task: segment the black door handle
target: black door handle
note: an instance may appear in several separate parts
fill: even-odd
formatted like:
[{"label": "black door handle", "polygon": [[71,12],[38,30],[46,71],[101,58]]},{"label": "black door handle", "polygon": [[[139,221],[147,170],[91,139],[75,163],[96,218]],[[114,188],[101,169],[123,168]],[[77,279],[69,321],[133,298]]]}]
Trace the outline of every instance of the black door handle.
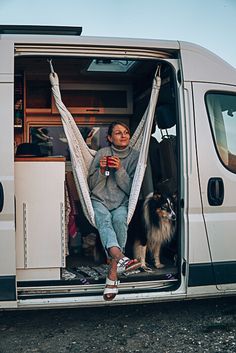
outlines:
[{"label": "black door handle", "polygon": [[215,178],[210,178],[208,182],[208,201],[211,206],[217,206],[222,205],[224,198],[224,184],[222,178],[218,177],[213,177]]},{"label": "black door handle", "polygon": [[4,204],[4,193],[2,184],[0,181],[0,212],[2,212]]}]

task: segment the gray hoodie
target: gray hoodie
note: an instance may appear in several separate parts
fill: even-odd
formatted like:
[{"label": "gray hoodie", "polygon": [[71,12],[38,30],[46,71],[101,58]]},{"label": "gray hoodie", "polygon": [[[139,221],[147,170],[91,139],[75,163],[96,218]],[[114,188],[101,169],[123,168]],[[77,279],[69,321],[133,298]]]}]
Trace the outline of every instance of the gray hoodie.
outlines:
[{"label": "gray hoodie", "polygon": [[[101,149],[97,152],[89,170],[88,181],[91,193],[91,199],[99,201],[105,205],[109,210],[115,209],[122,205],[128,206],[129,196],[135,171],[138,160],[139,152],[129,146],[121,150],[117,149],[112,145],[110,147],[106,147]],[[100,171],[100,167],[99,162],[102,156],[115,155],[119,157],[121,162],[121,168],[117,170],[110,168],[110,175],[108,176],[103,175]]]}]

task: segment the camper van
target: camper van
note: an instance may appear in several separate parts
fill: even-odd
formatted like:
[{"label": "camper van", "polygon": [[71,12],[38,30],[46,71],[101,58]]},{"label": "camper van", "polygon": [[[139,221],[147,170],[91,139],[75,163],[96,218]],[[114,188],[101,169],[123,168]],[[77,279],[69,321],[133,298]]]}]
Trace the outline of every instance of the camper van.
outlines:
[{"label": "camper van", "polygon": [[[81,34],[81,27],[66,27],[0,26],[0,33],[0,285],[0,309],[15,309],[52,308],[133,304],[236,295],[236,70],[213,53],[197,45],[181,41],[86,37]],[[81,200],[80,185],[71,161],[75,158],[68,140],[67,121],[63,118],[55,98],[50,79],[52,73],[58,75],[61,100],[73,119],[73,123],[89,150],[95,151],[107,145],[107,128],[112,121],[122,122],[128,125],[132,136],[147,116],[151,116],[152,126],[142,134],[147,140],[139,149],[147,148],[145,172],[136,195],[135,208],[130,221],[126,252],[132,256],[132,229],[140,230],[138,223],[142,217],[140,206],[147,196],[156,191],[175,195],[175,229],[172,239],[161,247],[161,261],[163,266],[155,266],[151,252],[146,254],[147,266],[120,276],[119,292],[112,302],[103,301],[103,293],[108,265],[101,246],[98,232],[87,216],[85,210],[87,202]],[[150,104],[157,71],[160,84],[154,105]],[[74,144],[78,151],[77,134],[74,130]]]}]

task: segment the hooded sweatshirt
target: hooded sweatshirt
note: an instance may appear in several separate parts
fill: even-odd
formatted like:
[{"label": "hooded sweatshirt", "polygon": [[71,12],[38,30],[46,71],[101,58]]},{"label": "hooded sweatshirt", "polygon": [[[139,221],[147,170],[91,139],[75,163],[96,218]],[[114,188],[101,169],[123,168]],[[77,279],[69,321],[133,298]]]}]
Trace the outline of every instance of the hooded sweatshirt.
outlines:
[{"label": "hooded sweatshirt", "polygon": [[[138,160],[139,152],[129,146],[124,149],[117,149],[112,145],[109,147],[105,147],[101,149],[97,152],[89,170],[88,181],[89,186],[91,194],[91,199],[99,201],[106,206],[108,210],[112,210],[117,208],[122,205],[128,206],[128,202],[134,175]],[[121,162],[121,166],[119,170],[112,168],[109,169],[110,172],[109,177],[101,173],[99,161],[103,156],[107,156],[109,155],[118,156]]]}]

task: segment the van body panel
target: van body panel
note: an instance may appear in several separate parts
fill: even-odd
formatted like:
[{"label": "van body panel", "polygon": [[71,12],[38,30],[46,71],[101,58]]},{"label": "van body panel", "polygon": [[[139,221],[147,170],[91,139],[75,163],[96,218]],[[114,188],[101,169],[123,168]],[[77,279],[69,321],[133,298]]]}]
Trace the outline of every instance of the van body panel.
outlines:
[{"label": "van body panel", "polygon": [[105,46],[112,47],[125,47],[136,48],[142,50],[147,48],[151,48],[156,50],[161,49],[165,51],[171,50],[171,51],[179,49],[179,42],[175,40],[165,40],[147,39],[117,38],[107,37],[85,36],[54,36],[46,35],[42,36],[38,35],[8,35],[1,34],[0,39],[6,39],[12,41],[16,44],[20,43],[23,44],[48,44],[52,45],[56,44],[69,45],[75,45],[77,46],[82,45],[90,47],[96,47],[96,46],[101,48]]},{"label": "van body panel", "polygon": [[[206,100],[206,96],[207,92],[220,92],[224,94],[231,93],[236,94],[236,88],[233,86],[229,86],[206,83],[193,83],[193,87],[195,114],[196,134],[197,150],[199,171],[200,191],[202,200],[204,221],[206,228],[215,275],[217,283],[219,289],[223,289],[222,284],[227,283],[227,277],[229,282],[228,288],[235,289],[236,271],[235,272],[236,256],[235,248],[236,210],[236,174],[225,167],[220,159],[216,146],[213,140],[213,136],[210,125],[210,119],[207,113]],[[209,202],[209,181],[213,178],[219,178],[222,182],[224,190],[223,201],[221,205],[211,205]],[[236,137],[236,131],[232,131]]]},{"label": "van body panel", "polygon": [[197,154],[195,140],[196,142],[194,118],[194,109],[192,97],[192,88],[190,83],[184,81],[184,90],[185,106],[183,111],[185,112],[185,120],[182,120],[181,124],[183,124],[183,129],[186,129],[184,134],[185,138],[183,142],[183,148],[186,152],[183,152],[183,160],[186,155],[186,165],[184,175],[187,181],[186,187],[184,189],[186,193],[184,198],[186,211],[185,210],[186,219],[185,223],[187,226],[187,238],[189,243],[188,250],[188,262],[191,264],[198,263],[210,263],[211,259],[207,240],[202,211],[202,206],[198,178],[199,177],[198,173]]},{"label": "van body panel", "polygon": [[[19,300],[19,307],[22,308],[37,308],[50,306],[55,308],[58,307],[70,307],[77,306],[81,307],[86,306],[110,306],[111,303],[102,300],[100,295],[90,295],[88,296],[72,296],[68,297],[48,298],[36,298],[21,300]],[[120,293],[112,302],[112,305],[123,305],[125,302],[125,305],[139,303],[152,303],[157,301],[165,301],[182,300],[186,298],[186,293],[181,290],[165,292],[151,291],[152,290],[142,293]]]},{"label": "van body panel", "polygon": [[189,263],[188,282],[188,288],[191,287],[205,286],[214,285],[216,290],[216,281],[213,264],[210,260],[209,262],[205,263]]},{"label": "van body panel", "polygon": [[16,283],[15,285],[16,280],[15,276],[0,276],[0,289],[1,287],[0,296],[0,307],[2,301],[16,301],[16,292],[15,287],[16,289]]},{"label": "van body panel", "polygon": [[5,40],[1,40],[1,35],[0,37],[0,56],[1,60],[0,69],[0,82],[13,82],[14,64],[14,43],[13,41]]},{"label": "van body panel", "polygon": [[[1,231],[0,236],[0,244],[1,242],[0,251],[1,254],[0,259],[0,275],[10,275],[15,274],[15,235],[14,212],[14,177],[13,158],[14,154],[13,149],[14,145],[13,134],[13,83],[0,83],[0,90],[1,107],[0,132],[0,142],[1,146],[0,153],[0,172],[1,170],[0,180],[3,188],[4,198],[4,203],[2,211],[0,214],[0,227]],[[11,256],[8,256],[10,252]]]},{"label": "van body panel", "polygon": [[3,190],[3,198],[4,196],[3,208],[0,214],[0,281],[1,293],[0,295],[1,305],[9,306],[5,302],[16,302],[16,281],[15,277],[16,271],[15,237],[14,206],[14,167],[13,169],[14,151],[13,124],[13,117],[14,75],[14,47],[12,42],[6,41],[0,41],[0,100],[1,104],[0,135],[0,180]]},{"label": "van body panel", "polygon": [[0,310],[4,310],[9,309],[9,310],[13,309],[15,310],[19,307],[17,301],[0,301]]},{"label": "van body panel", "polygon": [[180,42],[181,59],[183,67],[183,75],[185,81],[193,81],[218,83],[222,83],[236,85],[236,70],[230,65],[222,59],[216,55],[204,48],[200,46],[189,43],[184,42]]}]

